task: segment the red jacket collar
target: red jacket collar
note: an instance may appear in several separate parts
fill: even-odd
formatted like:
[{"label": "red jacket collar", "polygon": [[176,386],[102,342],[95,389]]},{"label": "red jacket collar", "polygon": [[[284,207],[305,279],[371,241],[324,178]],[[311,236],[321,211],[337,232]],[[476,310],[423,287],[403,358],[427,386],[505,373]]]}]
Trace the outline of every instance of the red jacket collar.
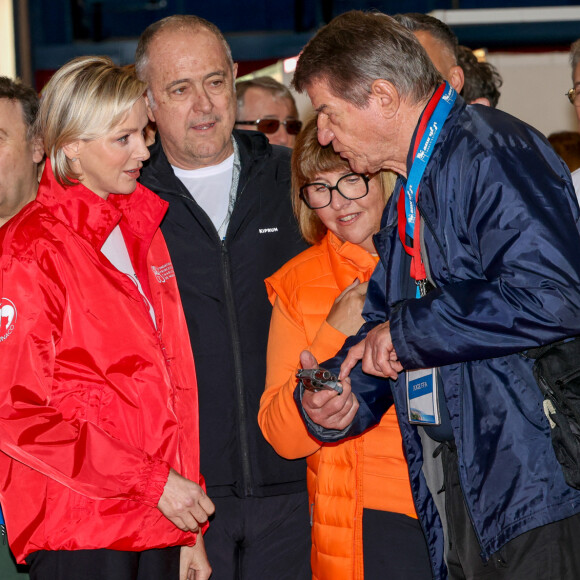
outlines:
[{"label": "red jacket collar", "polygon": [[99,250],[116,225],[120,224],[126,238],[151,239],[167,210],[168,204],[142,185],[138,183],[135,191],[131,195],[111,194],[106,201],[79,183],[69,187],[64,187],[57,182],[49,160],[47,160],[38,191],[36,201],[50,209],[52,214],[85,239],[95,248]]}]

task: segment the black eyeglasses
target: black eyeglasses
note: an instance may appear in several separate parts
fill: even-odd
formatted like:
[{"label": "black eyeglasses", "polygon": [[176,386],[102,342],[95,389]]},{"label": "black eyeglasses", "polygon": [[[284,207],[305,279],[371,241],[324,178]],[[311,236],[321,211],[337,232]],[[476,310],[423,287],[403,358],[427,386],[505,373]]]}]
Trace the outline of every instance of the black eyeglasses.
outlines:
[{"label": "black eyeglasses", "polygon": [[302,122],[298,120],[292,120],[280,121],[277,119],[260,119],[256,120],[242,120],[236,121],[236,125],[256,125],[258,130],[266,134],[272,134],[279,130],[280,124],[284,125],[286,130],[289,135],[297,135],[300,131],[302,127]]},{"label": "black eyeglasses", "polygon": [[579,106],[580,108],[580,100],[578,100],[578,97],[580,97],[580,92],[577,92],[575,88],[571,88],[566,94],[571,104],[575,106]]},{"label": "black eyeglasses", "polygon": [[370,178],[365,175],[357,173],[350,173],[341,177],[334,187],[324,183],[309,183],[300,188],[300,197],[309,208],[313,210],[323,208],[329,205],[332,201],[332,191],[336,190],[344,199],[353,200],[359,199],[367,195],[369,190],[368,185]]}]

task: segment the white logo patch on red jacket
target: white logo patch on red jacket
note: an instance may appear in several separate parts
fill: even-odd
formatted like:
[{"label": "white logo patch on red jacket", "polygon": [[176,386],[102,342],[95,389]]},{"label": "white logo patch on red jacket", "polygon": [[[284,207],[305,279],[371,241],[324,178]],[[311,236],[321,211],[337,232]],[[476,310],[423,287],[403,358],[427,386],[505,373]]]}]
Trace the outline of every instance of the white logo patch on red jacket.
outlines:
[{"label": "white logo patch on red jacket", "polygon": [[16,307],[12,301],[4,297],[0,299],[0,342],[6,340],[14,330],[17,317],[17,312]]},{"label": "white logo patch on red jacket", "polygon": [[151,266],[151,269],[158,282],[163,283],[170,279],[175,277],[174,269],[170,261],[167,263],[160,266]]}]

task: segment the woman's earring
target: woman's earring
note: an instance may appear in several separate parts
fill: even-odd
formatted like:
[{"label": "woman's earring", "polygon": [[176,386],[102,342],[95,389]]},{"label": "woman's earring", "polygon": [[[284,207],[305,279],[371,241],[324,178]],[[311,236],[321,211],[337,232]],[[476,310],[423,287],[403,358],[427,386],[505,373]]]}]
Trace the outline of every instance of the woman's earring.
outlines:
[{"label": "woman's earring", "polygon": [[75,157],[74,157],[72,159],[71,157],[71,162],[75,162],[79,159]]}]

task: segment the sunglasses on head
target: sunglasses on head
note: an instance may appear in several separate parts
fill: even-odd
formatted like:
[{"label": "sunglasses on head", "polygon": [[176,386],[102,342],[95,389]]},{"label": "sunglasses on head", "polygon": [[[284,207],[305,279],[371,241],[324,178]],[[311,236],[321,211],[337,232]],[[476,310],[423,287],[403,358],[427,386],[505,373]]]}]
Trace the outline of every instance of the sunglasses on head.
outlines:
[{"label": "sunglasses on head", "polygon": [[244,120],[236,121],[236,125],[255,125],[258,131],[260,131],[266,134],[272,134],[279,130],[280,124],[284,125],[286,130],[289,135],[297,135],[300,131],[302,127],[302,122],[298,120],[292,120],[280,121],[277,119],[260,119],[256,120]]}]

